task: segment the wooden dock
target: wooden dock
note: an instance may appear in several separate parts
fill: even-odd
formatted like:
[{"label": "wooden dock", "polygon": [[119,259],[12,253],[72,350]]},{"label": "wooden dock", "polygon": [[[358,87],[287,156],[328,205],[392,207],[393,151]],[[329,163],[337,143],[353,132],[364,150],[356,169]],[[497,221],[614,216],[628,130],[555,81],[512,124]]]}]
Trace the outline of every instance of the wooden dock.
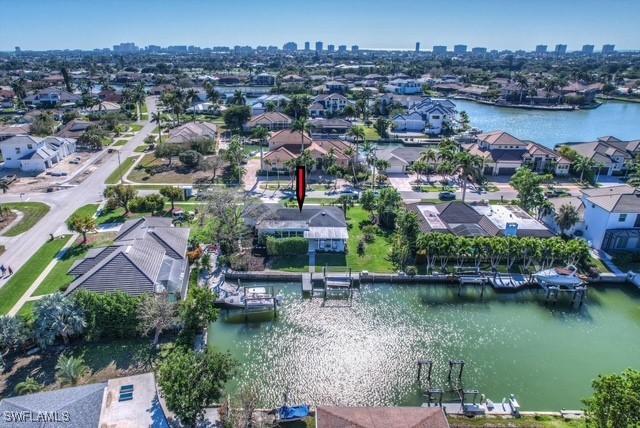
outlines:
[{"label": "wooden dock", "polygon": [[510,291],[515,291],[523,289],[528,287],[532,285],[532,283],[529,276],[524,275],[515,273],[516,274],[503,274],[499,273],[488,277],[489,282],[495,290]]}]

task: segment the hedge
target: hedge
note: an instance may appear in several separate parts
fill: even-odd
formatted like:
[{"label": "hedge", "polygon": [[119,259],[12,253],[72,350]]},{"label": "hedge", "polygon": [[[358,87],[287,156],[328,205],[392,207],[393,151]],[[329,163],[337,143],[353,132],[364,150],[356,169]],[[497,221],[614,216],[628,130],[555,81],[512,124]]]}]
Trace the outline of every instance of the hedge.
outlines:
[{"label": "hedge", "polygon": [[301,237],[277,238],[269,236],[266,241],[267,254],[272,256],[293,255],[297,255],[306,254],[308,251],[308,242],[305,238]]}]

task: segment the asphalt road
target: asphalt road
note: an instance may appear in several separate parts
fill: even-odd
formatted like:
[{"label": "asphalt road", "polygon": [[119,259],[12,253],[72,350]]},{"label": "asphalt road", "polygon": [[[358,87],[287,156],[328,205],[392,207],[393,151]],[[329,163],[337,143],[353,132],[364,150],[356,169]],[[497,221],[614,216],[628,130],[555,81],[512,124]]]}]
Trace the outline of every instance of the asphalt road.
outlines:
[{"label": "asphalt road", "polygon": [[[102,194],[106,186],[105,181],[108,177],[118,166],[118,149],[113,152],[105,155],[97,166],[88,166],[95,170],[78,185],[50,193],[31,193],[23,196],[8,194],[0,196],[1,202],[15,202],[24,201],[43,202],[50,206],[49,212],[27,232],[15,237],[0,237],[0,244],[5,246],[6,250],[0,257],[0,264],[11,267],[15,272],[48,240],[51,234],[57,235],[68,232],[65,223],[68,217],[77,209],[87,204],[100,203],[103,198]],[[148,121],[138,123],[144,127],[123,146],[119,147],[120,158],[122,162],[128,157],[135,154],[134,149],[144,142],[145,138],[150,135],[156,125]],[[146,101],[150,117],[152,112],[156,111],[156,97],[148,97]],[[0,279],[0,287],[5,284],[8,278]]]}]

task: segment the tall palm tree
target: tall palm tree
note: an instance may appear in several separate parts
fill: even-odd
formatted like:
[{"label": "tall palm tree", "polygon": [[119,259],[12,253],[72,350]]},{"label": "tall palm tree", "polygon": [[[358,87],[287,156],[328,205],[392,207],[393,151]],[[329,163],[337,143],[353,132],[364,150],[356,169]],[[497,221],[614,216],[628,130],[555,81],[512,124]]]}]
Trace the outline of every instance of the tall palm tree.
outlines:
[{"label": "tall palm tree", "polygon": [[555,217],[556,223],[560,229],[561,234],[564,234],[564,231],[571,229],[580,219],[579,213],[577,209],[573,206],[568,204],[563,204],[559,209]]},{"label": "tall palm tree", "polygon": [[189,89],[185,95],[186,101],[190,106],[192,109],[192,117],[193,121],[195,121],[196,115],[196,111],[193,104],[195,101],[199,99],[198,93],[195,89],[191,88],[192,89]]},{"label": "tall palm tree", "polygon": [[359,143],[365,140],[365,135],[366,135],[364,127],[360,125],[356,125],[351,128],[347,133],[353,138],[355,146],[355,161],[359,163]]},{"label": "tall palm tree", "polygon": [[465,201],[467,182],[469,176],[473,177],[474,179],[479,177],[481,173],[482,160],[479,156],[473,155],[467,152],[459,152],[456,157],[456,166],[454,170],[458,170],[462,181],[462,201]]},{"label": "tall palm tree", "polygon": [[582,156],[578,156],[575,160],[573,164],[574,170],[580,173],[579,181],[582,182],[585,173],[591,171],[595,168],[595,161],[586,157]]},{"label": "tall palm tree", "polygon": [[433,162],[434,165],[434,169],[437,169],[437,161],[438,155],[435,150],[430,148],[420,154],[419,160],[426,163],[427,167],[427,182],[430,182],[429,176],[429,172]]},{"label": "tall palm tree", "polygon": [[161,128],[162,120],[162,116],[161,112],[157,111],[159,112],[152,112],[151,115],[151,122],[157,124],[158,132],[158,143],[161,143],[161,134],[162,130]]},{"label": "tall palm tree", "polygon": [[301,136],[301,145],[300,152],[304,151],[304,143],[306,134],[310,129],[310,125],[306,117],[301,117],[294,121],[291,127],[291,131],[299,132]]},{"label": "tall palm tree", "polygon": [[264,169],[263,160],[263,150],[264,144],[266,140],[269,135],[268,129],[262,126],[258,126],[253,130],[252,135],[253,138],[259,140],[260,148],[260,166],[262,171]]},{"label": "tall palm tree", "polygon": [[231,100],[231,103],[235,105],[244,105],[246,104],[246,100],[243,92],[239,90],[236,90]]}]

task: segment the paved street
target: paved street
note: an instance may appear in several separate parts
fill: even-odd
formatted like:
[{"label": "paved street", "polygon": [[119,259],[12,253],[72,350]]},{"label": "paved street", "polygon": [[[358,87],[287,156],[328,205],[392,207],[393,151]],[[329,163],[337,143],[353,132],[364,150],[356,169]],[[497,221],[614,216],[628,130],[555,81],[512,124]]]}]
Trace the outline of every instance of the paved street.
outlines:
[{"label": "paved street", "polygon": [[[82,183],[69,189],[48,193],[37,193],[26,195],[21,199],[20,195],[5,194],[0,197],[1,202],[37,201],[48,204],[52,209],[35,225],[28,231],[16,237],[0,237],[0,243],[6,247],[6,251],[0,256],[0,264],[11,267],[15,272],[48,240],[51,233],[57,235],[66,232],[65,220],[78,208],[89,203],[99,203],[103,199],[102,194],[105,188],[105,181],[108,177],[118,166],[118,154],[116,150],[112,153],[105,155],[100,164]],[[139,123],[144,127],[123,146],[119,148],[121,162],[131,155],[139,155],[134,151],[155,128],[155,124],[147,121]],[[149,96],[146,101],[149,113],[155,112],[157,99]],[[6,283],[7,278],[0,280],[0,287]]]}]

